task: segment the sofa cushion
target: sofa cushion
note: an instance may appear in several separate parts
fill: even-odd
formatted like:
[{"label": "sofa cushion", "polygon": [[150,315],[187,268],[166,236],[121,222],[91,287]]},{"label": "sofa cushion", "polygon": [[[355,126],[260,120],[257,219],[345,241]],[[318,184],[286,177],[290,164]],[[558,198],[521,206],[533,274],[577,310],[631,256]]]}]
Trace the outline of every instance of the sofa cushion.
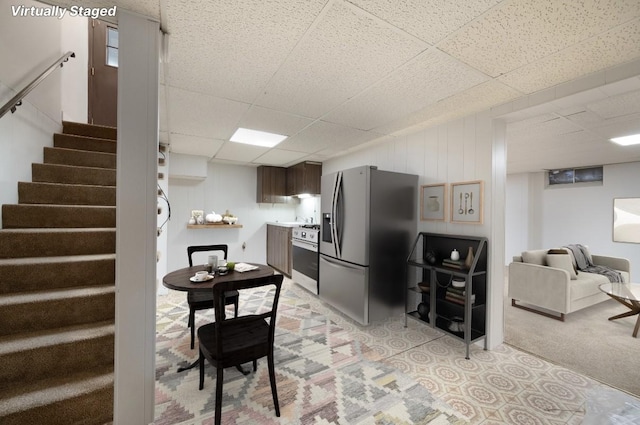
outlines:
[{"label": "sofa cushion", "polygon": [[562,252],[564,253],[556,254],[548,253],[546,259],[547,264],[548,266],[565,270],[569,273],[571,280],[577,280],[577,274],[573,267],[571,259],[567,252]]},{"label": "sofa cushion", "polygon": [[522,259],[524,263],[534,264],[541,265],[547,265],[546,262],[547,250],[531,250],[522,252]]}]

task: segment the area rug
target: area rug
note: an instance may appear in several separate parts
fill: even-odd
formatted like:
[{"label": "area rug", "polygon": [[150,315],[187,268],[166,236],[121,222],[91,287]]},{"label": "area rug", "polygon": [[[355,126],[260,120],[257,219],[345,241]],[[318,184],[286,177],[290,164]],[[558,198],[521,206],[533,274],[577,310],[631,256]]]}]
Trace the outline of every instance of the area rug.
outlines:
[{"label": "area rug", "polygon": [[[232,368],[225,370],[222,405],[222,423],[230,424],[465,424],[465,420],[449,406],[436,398],[424,387],[406,375],[391,367],[378,361],[378,355],[367,346],[353,339],[348,333],[322,315],[312,311],[307,304],[285,285],[282,290],[278,313],[275,355],[276,375],[281,414],[281,418],[275,417],[265,358],[258,362],[258,370],[246,376]],[[189,363],[197,358],[197,349],[190,350],[190,335],[186,326],[188,315],[185,294],[173,292],[159,298],[157,314],[156,381],[155,425],[182,424],[213,424],[215,396],[215,370],[207,364],[204,389],[198,390],[198,367],[177,374],[178,365]],[[240,311],[259,311],[266,298],[261,290],[255,290],[248,294],[241,294]],[[213,311],[196,313],[198,327],[213,319]]]}]

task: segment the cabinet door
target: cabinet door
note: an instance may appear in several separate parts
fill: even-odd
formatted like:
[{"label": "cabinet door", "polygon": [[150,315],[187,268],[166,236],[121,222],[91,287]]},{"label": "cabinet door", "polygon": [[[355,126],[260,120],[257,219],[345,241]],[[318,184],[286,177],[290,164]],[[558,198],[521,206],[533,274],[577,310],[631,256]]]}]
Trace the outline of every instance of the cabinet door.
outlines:
[{"label": "cabinet door", "polygon": [[286,169],[282,167],[260,166],[257,169],[257,202],[262,203],[285,203],[286,201],[285,195],[286,187]]},{"label": "cabinet door", "polygon": [[303,189],[302,189],[304,193],[315,194],[321,194],[320,188],[321,184],[322,165],[313,163],[304,163]]}]

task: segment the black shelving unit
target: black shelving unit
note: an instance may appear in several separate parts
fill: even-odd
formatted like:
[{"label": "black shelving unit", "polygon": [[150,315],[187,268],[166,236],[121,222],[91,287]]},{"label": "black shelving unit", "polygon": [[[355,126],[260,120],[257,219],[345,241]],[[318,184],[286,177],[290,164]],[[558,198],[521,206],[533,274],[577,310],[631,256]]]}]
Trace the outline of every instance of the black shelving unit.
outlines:
[{"label": "black shelving unit", "polygon": [[[417,235],[407,262],[409,269],[418,267],[418,285],[411,284],[407,289],[405,308],[405,328],[409,319],[413,319],[439,329],[465,342],[466,348],[466,358],[469,359],[469,348],[472,343],[484,339],[485,349],[487,348],[486,331],[486,313],[488,274],[487,248],[488,242],[487,238],[471,236],[441,234],[422,232]],[[454,249],[460,252],[460,264],[452,265],[446,263]],[[420,302],[429,305],[428,315],[418,313]],[[464,280],[464,288],[454,288],[452,284],[453,279]],[[465,265],[465,260],[471,247],[473,254],[473,260]]]}]

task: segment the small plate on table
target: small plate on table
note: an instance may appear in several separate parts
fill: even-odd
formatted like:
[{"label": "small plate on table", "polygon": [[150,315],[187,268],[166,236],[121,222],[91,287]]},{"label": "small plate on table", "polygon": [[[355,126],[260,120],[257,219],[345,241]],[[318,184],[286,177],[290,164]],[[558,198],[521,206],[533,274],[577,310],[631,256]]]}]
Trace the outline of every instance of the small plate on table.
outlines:
[{"label": "small plate on table", "polygon": [[189,278],[190,281],[194,283],[201,283],[206,282],[214,278],[214,276],[212,275],[207,275],[207,277],[206,278],[201,280],[196,278],[196,276],[193,276]]}]

